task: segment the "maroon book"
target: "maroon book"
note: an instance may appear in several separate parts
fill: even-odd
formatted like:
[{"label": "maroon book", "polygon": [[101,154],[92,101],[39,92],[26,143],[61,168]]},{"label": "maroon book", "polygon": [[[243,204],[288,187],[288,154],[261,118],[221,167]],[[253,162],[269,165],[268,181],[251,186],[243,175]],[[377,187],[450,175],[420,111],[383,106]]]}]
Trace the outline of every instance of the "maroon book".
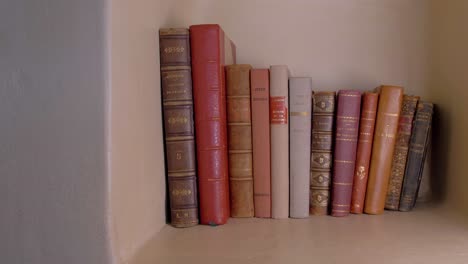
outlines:
[{"label": "maroon book", "polygon": [[338,93],[335,140],[334,162],[333,168],[332,205],[331,216],[347,216],[350,212],[351,201],[353,180],[356,156],[357,143],[359,131],[359,124],[361,100],[361,92],[352,90],[343,90]]}]

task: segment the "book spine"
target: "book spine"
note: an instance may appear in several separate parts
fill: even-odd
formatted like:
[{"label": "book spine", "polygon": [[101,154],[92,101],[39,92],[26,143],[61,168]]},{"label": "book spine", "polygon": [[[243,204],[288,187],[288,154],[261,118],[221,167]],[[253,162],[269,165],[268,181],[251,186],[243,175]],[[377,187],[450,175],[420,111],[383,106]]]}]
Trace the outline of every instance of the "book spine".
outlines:
[{"label": "book spine", "polygon": [[290,200],[290,210],[289,214],[291,218],[305,218],[309,216],[310,174],[310,153],[311,131],[311,115],[312,93],[311,78],[289,78],[289,85],[290,111],[289,113],[290,123],[290,129],[289,133],[290,139]]},{"label": "book spine", "polygon": [[393,158],[390,179],[386,199],[385,208],[391,210],[398,210],[401,191],[407,158],[412,127],[413,120],[417,104],[420,97],[404,95],[403,100],[400,118],[399,117],[398,129],[395,148]]},{"label": "book spine", "polygon": [[269,81],[269,69],[251,69],[251,97],[252,119],[252,125],[253,165],[254,193],[254,203],[255,217],[267,218],[271,218],[271,189],[270,158],[270,133],[269,102],[270,88]]},{"label": "book spine", "polygon": [[350,213],[352,190],[354,172],[355,166],[357,145],[359,130],[359,123],[361,103],[361,92],[350,90],[343,90],[338,93],[337,104],[336,129],[333,168],[332,201],[332,206],[331,215],[337,217],[346,216]]},{"label": "book spine", "polygon": [[362,101],[362,107],[359,130],[359,135],[356,158],[356,164],[354,172],[353,189],[351,203],[351,213],[359,214],[363,213],[365,197],[367,185],[369,168],[374,134],[375,122],[379,96],[378,93],[372,93],[368,92],[363,95]]},{"label": "book spine", "polygon": [[417,106],[417,110],[411,137],[409,151],[405,173],[399,208],[400,211],[411,211],[415,205],[421,180],[423,173],[424,163],[430,139],[430,134],[432,122],[433,110],[434,107],[432,103],[426,102],[419,102]]},{"label": "book spine", "polygon": [[311,160],[310,183],[310,213],[313,215],[326,215],[328,212],[330,193],[332,161],[333,138],[335,106],[335,92],[318,92],[313,95],[312,139],[311,146]]},{"label": "book spine", "polygon": [[198,224],[197,186],[196,181],[196,162],[193,120],[193,106],[189,34],[188,29],[172,28],[159,30],[160,48],[161,82],[164,127],[165,135],[165,152],[171,221],[173,227],[188,227]]},{"label": "book spine", "polygon": [[231,217],[254,217],[254,211],[252,161],[252,133],[250,93],[250,65],[240,64],[226,66],[227,113],[228,129],[228,142],[230,192]]},{"label": "book spine", "polygon": [[389,86],[382,86],[380,89],[380,97],[377,115],[372,153],[368,183],[366,195],[364,212],[368,214],[382,214],[384,210],[386,196],[391,169],[392,160],[396,139],[396,135],[398,127],[398,122],[402,103],[403,91],[403,87]]},{"label": "book spine", "polygon": [[288,96],[288,70],[286,66],[280,65],[271,66],[270,71],[270,122],[271,144],[271,171],[272,205],[272,218],[281,219],[288,218],[289,212],[289,146],[288,109],[289,105]]},{"label": "book spine", "polygon": [[217,225],[226,223],[230,215],[229,196],[228,165],[226,111],[225,64],[233,64],[232,60],[228,62],[227,58],[233,58],[233,54],[225,54],[226,48],[233,45],[227,45],[228,39],[218,25],[196,25],[190,27],[190,40],[192,56],[192,71],[194,100],[197,153],[197,161],[200,215],[201,224]]}]

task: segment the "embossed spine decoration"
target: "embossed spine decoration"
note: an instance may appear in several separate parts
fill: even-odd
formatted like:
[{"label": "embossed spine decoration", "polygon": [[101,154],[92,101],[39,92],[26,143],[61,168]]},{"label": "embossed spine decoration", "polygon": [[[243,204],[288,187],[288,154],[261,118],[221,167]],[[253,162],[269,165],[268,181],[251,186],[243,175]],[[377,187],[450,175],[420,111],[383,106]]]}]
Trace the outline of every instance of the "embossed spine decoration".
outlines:
[{"label": "embossed spine decoration", "polygon": [[289,78],[290,117],[290,182],[290,218],[305,218],[309,216],[310,174],[310,151],[311,129],[312,83],[311,78],[302,77]]},{"label": "embossed spine decoration", "polygon": [[408,156],[404,179],[400,201],[399,210],[402,211],[409,211],[413,209],[415,205],[423,173],[424,164],[430,139],[430,134],[432,122],[433,110],[434,107],[432,103],[420,101],[418,104],[411,136]]},{"label": "embossed spine decoration", "polygon": [[396,144],[393,157],[390,179],[386,199],[385,208],[391,210],[398,210],[401,191],[405,171],[410,139],[414,115],[419,97],[404,95],[401,113],[399,120]]},{"label": "embossed spine decoration", "polygon": [[368,214],[382,214],[384,210],[387,191],[391,168],[392,159],[395,145],[403,94],[403,88],[395,86],[380,86],[380,96],[375,129],[368,183],[366,195],[364,212]]},{"label": "embossed spine decoration", "polygon": [[318,92],[313,95],[313,111],[311,153],[310,189],[310,213],[313,215],[326,215],[328,211],[330,192],[332,161],[333,138],[334,124],[335,102],[335,92]]},{"label": "embossed spine decoration", "polygon": [[197,188],[196,179],[196,162],[194,138],[192,89],[189,34],[188,29],[174,28],[176,29],[163,29],[159,30],[160,47],[161,81],[163,112],[166,150],[166,158],[167,176],[169,191],[171,219],[171,224],[175,227],[188,227],[198,224]]},{"label": "embossed spine decoration", "polygon": [[230,184],[230,195],[231,217],[253,217],[254,213],[252,159],[252,132],[251,115],[250,92],[250,72],[251,66],[244,64],[226,66],[227,113],[228,129],[229,176]]},{"label": "embossed spine decoration", "polygon": [[352,90],[343,90],[338,92],[337,105],[336,127],[335,138],[335,144],[332,187],[332,206],[331,215],[336,217],[347,216],[350,212],[352,191],[353,179],[356,157],[356,152],[359,130],[359,122],[361,103],[361,92]]},{"label": "embossed spine decoration", "polygon": [[359,214],[363,213],[366,190],[367,186],[368,174],[370,162],[374,132],[375,122],[379,95],[377,93],[365,92],[362,98],[362,106],[359,130],[359,135],[356,158],[356,164],[354,173],[353,188],[351,204],[351,213]]}]

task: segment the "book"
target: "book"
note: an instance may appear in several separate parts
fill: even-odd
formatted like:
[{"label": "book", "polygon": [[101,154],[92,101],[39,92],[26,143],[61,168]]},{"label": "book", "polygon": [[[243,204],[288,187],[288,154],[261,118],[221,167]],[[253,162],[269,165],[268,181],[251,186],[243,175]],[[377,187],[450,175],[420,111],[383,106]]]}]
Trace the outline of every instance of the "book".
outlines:
[{"label": "book", "polygon": [[342,90],[338,92],[337,101],[335,141],[333,167],[332,194],[332,204],[331,215],[337,217],[345,216],[349,215],[351,207],[351,201],[353,180],[356,158],[357,144],[359,133],[359,124],[361,104],[361,92],[353,90]]},{"label": "book", "polygon": [[288,70],[287,66],[281,65],[270,66],[270,122],[271,144],[271,175],[272,209],[272,218],[279,219],[288,218],[289,214],[289,146],[288,109],[289,105],[288,96]]},{"label": "book", "polygon": [[213,24],[195,25],[190,27],[190,39],[192,58],[192,71],[195,118],[195,130],[196,140],[200,219],[201,224],[217,225],[226,223],[230,215],[228,169],[226,105],[225,73],[224,65],[235,64],[235,46],[225,34],[219,25]]},{"label": "book", "polygon": [[402,211],[409,211],[413,209],[415,205],[423,173],[424,164],[428,147],[430,140],[430,134],[432,123],[433,109],[434,107],[432,103],[422,101],[418,103],[413,127],[410,142],[406,168],[400,201],[399,210]]},{"label": "book", "polygon": [[311,115],[312,93],[312,83],[311,78],[303,77],[295,77],[289,79],[289,90],[290,110],[289,114],[290,120],[289,134],[290,138],[289,153],[290,151],[290,165],[289,169],[290,179],[290,209],[289,214],[291,218],[305,218],[309,216],[310,174],[310,153],[311,131]]},{"label": "book", "polygon": [[310,186],[310,214],[315,215],[324,215],[328,214],[328,210],[330,197],[330,190],[332,171],[332,159],[334,122],[335,108],[335,92],[317,92],[313,94],[313,111],[312,126],[311,159]]},{"label": "book", "polygon": [[269,107],[270,86],[269,83],[269,69],[251,69],[251,100],[252,122],[252,135],[253,157],[254,200],[255,217],[267,218],[271,218],[271,194],[270,153],[270,130]]},{"label": "book", "polygon": [[250,72],[251,66],[246,64],[226,65],[227,114],[228,130],[228,142],[230,193],[231,217],[254,217],[254,212],[252,158],[252,133],[250,91]]},{"label": "book", "polygon": [[377,114],[373,146],[372,150],[370,168],[366,195],[364,212],[368,214],[382,214],[384,210],[386,196],[391,169],[392,159],[395,145],[403,93],[403,88],[395,86],[380,86],[380,96]]},{"label": "book", "polygon": [[354,172],[353,187],[351,203],[351,213],[359,214],[363,213],[365,197],[367,185],[369,168],[374,134],[375,122],[379,97],[378,93],[366,92],[362,98],[362,106],[359,129],[359,134],[356,158],[356,163]]},{"label": "book", "polygon": [[193,116],[193,105],[189,34],[188,28],[165,28],[159,30],[161,82],[165,143],[166,173],[167,177],[171,225],[175,227],[188,227],[198,224],[198,209],[196,175],[196,161]]},{"label": "book", "polygon": [[385,208],[391,210],[398,210],[401,191],[406,165],[408,151],[414,115],[419,97],[415,96],[404,95],[401,112],[399,119],[396,143],[392,161],[391,172],[386,199]]}]

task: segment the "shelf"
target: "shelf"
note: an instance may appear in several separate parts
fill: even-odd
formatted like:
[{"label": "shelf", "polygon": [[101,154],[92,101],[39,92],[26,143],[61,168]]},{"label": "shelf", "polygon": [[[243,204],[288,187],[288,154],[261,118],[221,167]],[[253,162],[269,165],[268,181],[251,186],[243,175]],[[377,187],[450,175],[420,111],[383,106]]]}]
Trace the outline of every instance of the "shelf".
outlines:
[{"label": "shelf", "polygon": [[167,226],[137,254],[131,263],[137,264],[150,263],[214,263],[219,264],[236,263],[298,263],[302,262],[317,263],[417,263],[434,264],[445,263],[449,259],[451,264],[460,263],[468,263],[468,229],[462,219],[452,215],[446,210],[425,205],[408,213],[387,211],[382,216],[354,215],[343,218],[335,218],[330,216],[301,219],[274,220],[270,219],[230,219],[228,224],[216,227],[200,226],[184,229],[178,229]]}]

